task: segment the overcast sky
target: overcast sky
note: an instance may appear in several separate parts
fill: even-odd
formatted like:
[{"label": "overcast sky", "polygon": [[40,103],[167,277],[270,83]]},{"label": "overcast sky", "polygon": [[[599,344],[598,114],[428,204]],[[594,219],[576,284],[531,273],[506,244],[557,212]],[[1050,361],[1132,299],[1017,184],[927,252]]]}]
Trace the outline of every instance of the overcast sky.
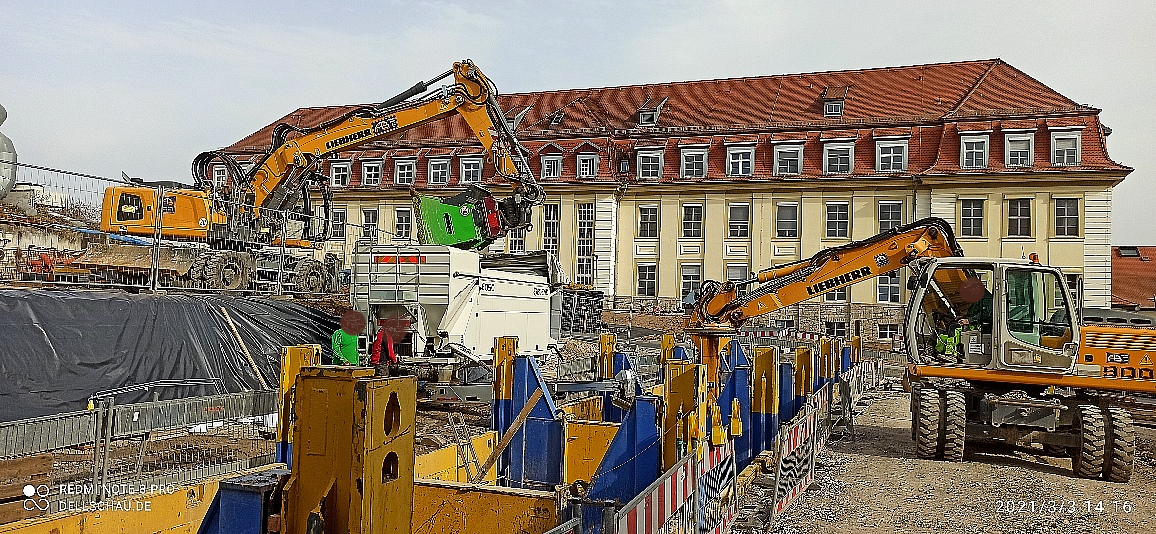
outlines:
[{"label": "overcast sky", "polygon": [[10,114],[2,129],[12,139],[23,162],[100,175],[188,180],[190,162],[199,151],[228,145],[298,107],[380,101],[447,69],[453,61],[470,57],[506,92],[514,92],[891,66],[999,57],[1076,101],[1103,109],[1100,119],[1114,130],[1107,147],[1114,160],[1137,169],[1114,192],[1114,244],[1156,244],[1156,151],[1149,143],[1156,125],[1156,39],[1156,2],[809,2],[632,2],[628,1],[528,2],[342,2],[325,9],[298,2],[61,2],[0,0],[0,102]]}]

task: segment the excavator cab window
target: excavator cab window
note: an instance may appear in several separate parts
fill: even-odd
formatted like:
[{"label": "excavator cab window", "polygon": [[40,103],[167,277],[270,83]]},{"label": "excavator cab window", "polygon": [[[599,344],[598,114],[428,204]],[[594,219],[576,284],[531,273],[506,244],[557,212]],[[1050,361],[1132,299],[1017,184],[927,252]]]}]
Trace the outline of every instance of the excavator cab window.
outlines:
[{"label": "excavator cab window", "polygon": [[118,200],[117,217],[117,221],[135,221],[144,219],[144,208],[141,196],[122,192]]},{"label": "excavator cab window", "polygon": [[991,360],[994,317],[992,284],[994,279],[994,268],[989,265],[938,267],[929,277],[917,310],[915,334],[921,357],[938,363],[986,365]]},{"label": "excavator cab window", "polygon": [[1024,343],[1060,351],[1064,344],[1072,340],[1071,317],[1061,284],[1053,272],[1024,269],[1009,269],[1006,276],[1007,284],[1006,306],[1008,330],[1013,337]]}]

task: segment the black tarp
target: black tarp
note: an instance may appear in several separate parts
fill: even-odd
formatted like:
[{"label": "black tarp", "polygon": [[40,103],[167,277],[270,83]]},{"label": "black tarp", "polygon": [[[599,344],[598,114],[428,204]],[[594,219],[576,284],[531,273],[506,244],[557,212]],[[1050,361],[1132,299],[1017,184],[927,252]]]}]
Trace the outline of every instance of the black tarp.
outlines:
[{"label": "black tarp", "polygon": [[[166,295],[138,295],[115,291],[0,290],[0,422],[84,409],[91,394],[121,387],[160,380],[220,378],[219,386],[188,386],[160,389],[160,399],[260,389],[261,383],[220,309],[225,307],[267,384],[274,388],[278,380],[280,347],[315,342],[327,348],[331,334],[338,326],[338,318],[297,304],[269,299],[212,296]],[[134,392],[116,396],[117,404],[151,399],[151,392]]]}]

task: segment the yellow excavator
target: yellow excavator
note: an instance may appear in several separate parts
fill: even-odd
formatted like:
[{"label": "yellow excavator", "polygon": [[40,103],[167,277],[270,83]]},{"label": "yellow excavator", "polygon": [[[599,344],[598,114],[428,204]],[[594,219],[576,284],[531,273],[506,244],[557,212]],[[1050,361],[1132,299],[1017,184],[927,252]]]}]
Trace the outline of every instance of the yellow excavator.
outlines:
[{"label": "yellow excavator", "polygon": [[[161,270],[170,277],[198,287],[235,290],[250,289],[255,282],[281,276],[292,291],[315,292],[324,290],[333,280],[335,258],[329,257],[326,265],[304,252],[328,238],[331,193],[328,180],[320,173],[323,160],[333,155],[459,113],[483,147],[485,161],[514,186],[512,196],[499,200],[483,187],[471,184],[461,194],[445,199],[413,193],[419,241],[471,249],[482,248],[510,230],[529,227],[531,207],[543,202],[543,192],[530,173],[524,152],[498,106],[495,86],[469,59],[454,64],[452,69],[380,104],[361,106],[337,118],[307,129],[282,123],[274,126],[270,148],[252,168],[246,170],[224,151],[208,151],[196,157],[192,165],[194,188],[172,183],[145,183],[107,188],[103,202],[101,229],[105,232],[202,243],[208,246],[189,251],[187,247],[162,255]],[[147,261],[125,261],[133,253],[122,248],[87,255],[82,262],[114,277],[121,267],[149,267]],[[222,164],[227,171],[225,180],[213,180],[211,169]],[[281,246],[302,251],[301,255],[280,255]],[[310,189],[319,191],[321,206],[314,208]],[[430,91],[439,81],[452,77],[454,82]]]},{"label": "yellow excavator", "polygon": [[961,461],[967,439],[989,439],[1017,445],[1040,443],[1045,454],[1072,458],[1075,475],[1125,483],[1131,476],[1136,442],[1132,419],[1122,404],[1156,392],[1152,358],[1156,356],[1156,329],[1080,324],[1077,302],[1059,269],[1041,265],[1034,253],[1027,259],[965,258],[948,222],[937,218],[927,218],[851,244],[823,250],[809,259],[761,271],[748,281],[704,282],[687,319],[687,331],[707,367],[708,381],[718,382],[719,362],[726,340],[750,319],[908,266],[910,297],[903,331],[911,386],[912,434],[919,457]]}]

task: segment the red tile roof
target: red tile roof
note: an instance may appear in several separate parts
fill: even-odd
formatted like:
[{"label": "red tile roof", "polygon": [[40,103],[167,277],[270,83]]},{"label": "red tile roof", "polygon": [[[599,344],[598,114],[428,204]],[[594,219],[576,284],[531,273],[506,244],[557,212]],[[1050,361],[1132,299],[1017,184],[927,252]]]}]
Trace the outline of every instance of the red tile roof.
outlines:
[{"label": "red tile roof", "polygon": [[[497,97],[503,110],[528,110],[518,126],[518,137],[534,153],[550,140],[569,152],[582,140],[611,139],[630,141],[610,143],[611,152],[599,163],[605,173],[598,179],[613,179],[612,160],[631,159],[630,149],[643,146],[665,146],[669,155],[685,144],[711,143],[711,162],[722,161],[715,154],[727,140],[743,135],[765,140],[806,140],[804,174],[809,175],[822,168],[820,140],[845,137],[858,139],[854,174],[874,175],[872,136],[910,135],[908,174],[951,174],[970,171],[959,169],[959,131],[993,130],[989,172],[1003,170],[1000,124],[1030,129],[1039,119],[1084,124],[1081,166],[1058,169],[1066,171],[1097,170],[1130,171],[1107,157],[1097,109],[1082,106],[999,59],[898,67],[508,94]],[[464,121],[456,115],[367,145],[371,148],[454,146],[477,144]],[[226,148],[239,154],[259,153],[268,149],[274,124],[284,122],[297,127],[309,127],[340,116],[358,106],[301,108]],[[1037,129],[1035,170],[1055,170],[1048,159],[1050,137],[1046,127]],[[824,90],[845,97],[842,117],[824,118],[822,106]],[[638,109],[656,106],[663,102],[656,126],[638,126]],[[772,179],[771,162],[757,152],[753,176],[737,179]],[[706,179],[729,179],[719,164],[710,164]],[[667,157],[664,175],[678,176],[678,157]],[[563,176],[574,164],[563,163]],[[560,125],[550,120],[561,113]]]},{"label": "red tile roof", "polygon": [[1134,247],[1112,247],[1112,305],[1118,307],[1145,309],[1156,309],[1156,303],[1152,300],[1156,295],[1156,246],[1141,246],[1136,248],[1139,252],[1140,257],[1126,257],[1120,255],[1120,249]]}]

